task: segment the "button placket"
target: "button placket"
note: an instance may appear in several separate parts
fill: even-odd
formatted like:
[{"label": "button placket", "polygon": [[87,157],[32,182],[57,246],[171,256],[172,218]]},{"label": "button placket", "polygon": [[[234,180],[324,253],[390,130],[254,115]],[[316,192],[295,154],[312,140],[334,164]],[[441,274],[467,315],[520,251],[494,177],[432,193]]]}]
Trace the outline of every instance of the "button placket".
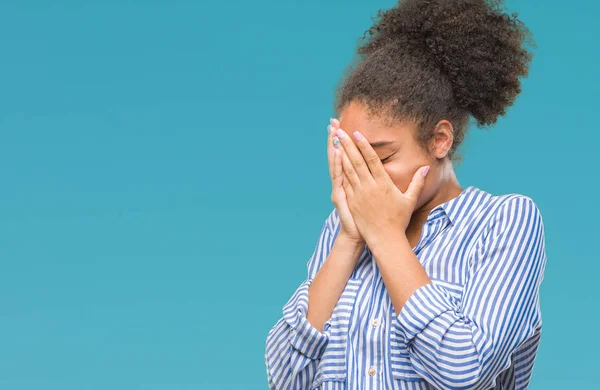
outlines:
[{"label": "button placket", "polygon": [[437,218],[430,220],[426,222],[422,229],[422,233],[420,239],[415,248],[413,248],[416,253],[420,252],[426,246],[441,233],[446,225],[447,217],[437,217]]}]

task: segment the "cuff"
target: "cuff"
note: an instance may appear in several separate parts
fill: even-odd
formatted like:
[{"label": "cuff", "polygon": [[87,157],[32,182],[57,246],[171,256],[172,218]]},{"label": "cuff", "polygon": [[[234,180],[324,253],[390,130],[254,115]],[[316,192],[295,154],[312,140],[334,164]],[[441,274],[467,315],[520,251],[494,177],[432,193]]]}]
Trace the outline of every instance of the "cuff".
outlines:
[{"label": "cuff", "polygon": [[462,318],[463,316],[459,308],[455,303],[454,298],[442,287],[432,283],[428,283],[415,290],[401,309],[397,317],[400,324],[400,331],[408,344],[416,335],[424,330],[430,322],[448,312],[452,310],[451,317],[457,317]]},{"label": "cuff", "polygon": [[308,308],[308,288],[312,280],[307,280],[298,288],[292,297],[286,304],[283,309],[283,317],[290,327],[290,342],[293,347],[301,353],[311,359],[320,359],[328,343],[329,339],[328,329],[330,324],[328,320],[325,324],[323,333],[318,330],[307,320],[306,316]]}]

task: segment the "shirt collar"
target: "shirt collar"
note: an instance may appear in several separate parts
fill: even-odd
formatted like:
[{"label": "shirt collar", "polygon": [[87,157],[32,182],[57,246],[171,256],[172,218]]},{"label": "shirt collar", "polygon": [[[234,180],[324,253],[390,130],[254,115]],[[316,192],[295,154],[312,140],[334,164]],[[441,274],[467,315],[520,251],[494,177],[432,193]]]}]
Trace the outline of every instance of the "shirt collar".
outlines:
[{"label": "shirt collar", "polygon": [[449,221],[452,225],[455,225],[458,219],[458,215],[463,210],[465,202],[463,200],[467,194],[471,192],[477,188],[473,186],[468,186],[456,197],[434,207],[430,212],[427,219],[427,224],[439,218],[447,217]]}]

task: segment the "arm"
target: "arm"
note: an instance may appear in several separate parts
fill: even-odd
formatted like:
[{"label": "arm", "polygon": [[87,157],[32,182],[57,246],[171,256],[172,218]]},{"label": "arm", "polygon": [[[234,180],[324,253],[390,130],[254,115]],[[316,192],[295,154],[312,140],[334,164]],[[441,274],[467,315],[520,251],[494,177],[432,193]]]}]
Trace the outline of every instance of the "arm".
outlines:
[{"label": "arm", "polygon": [[327,325],[335,307],[338,302],[364,248],[365,242],[358,243],[340,234],[335,241],[330,255],[319,270],[309,286],[309,297],[308,308],[306,317],[313,327],[321,331]]},{"label": "arm", "polygon": [[269,387],[274,390],[287,389],[308,389],[313,380],[320,359],[328,343],[328,322],[364,246],[347,239],[342,234],[335,239],[327,221],[322,228],[316,247],[307,265],[308,277],[295,291],[283,308],[283,315],[269,332],[267,337],[265,358]]},{"label": "arm", "polygon": [[511,353],[534,335],[537,328],[541,328],[541,316],[538,293],[546,263],[543,220],[535,203],[529,197],[521,196],[506,201],[491,220],[484,243],[474,253],[468,280],[465,285],[461,302],[457,303],[443,287],[430,283],[425,284],[418,288],[401,307],[395,325],[397,332],[405,339],[411,364],[417,373],[437,388],[444,389],[488,389],[495,386],[497,376],[511,365]]}]

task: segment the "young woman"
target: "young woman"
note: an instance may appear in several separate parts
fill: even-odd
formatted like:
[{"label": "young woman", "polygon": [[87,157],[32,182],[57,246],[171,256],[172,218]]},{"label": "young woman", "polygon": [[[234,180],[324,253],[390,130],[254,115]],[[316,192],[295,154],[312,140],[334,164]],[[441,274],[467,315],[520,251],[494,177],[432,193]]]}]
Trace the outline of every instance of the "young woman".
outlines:
[{"label": "young woman", "polygon": [[516,193],[493,195],[474,186],[461,187],[452,167],[471,118],[480,126],[493,124],[512,103],[520,91],[519,79],[527,74],[532,54],[523,47],[531,39],[529,31],[516,17],[502,12],[499,1],[471,0],[405,0],[385,12],[380,11],[368,39],[358,50],[361,59],[340,84],[335,104],[339,119],[331,119],[328,151],[334,208],[323,224],[316,247],[308,263],[308,275],[283,308],[283,315],[267,335],[265,355],[269,386],[276,389],[527,389],[541,336],[542,322],[539,293],[546,262],[543,221],[539,209],[530,197]]}]

